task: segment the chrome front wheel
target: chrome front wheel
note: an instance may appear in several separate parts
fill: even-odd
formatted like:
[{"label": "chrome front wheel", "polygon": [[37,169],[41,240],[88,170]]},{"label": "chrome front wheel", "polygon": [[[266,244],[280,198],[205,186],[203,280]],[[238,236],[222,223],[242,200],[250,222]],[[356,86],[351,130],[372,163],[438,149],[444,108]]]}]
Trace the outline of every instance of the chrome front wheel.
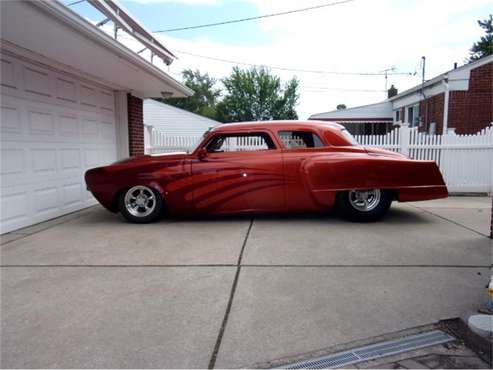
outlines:
[{"label": "chrome front wheel", "polygon": [[126,192],[124,201],[127,211],[132,215],[136,217],[145,217],[153,212],[156,206],[156,198],[152,190],[145,186],[134,186]]},{"label": "chrome front wheel", "polygon": [[123,216],[129,221],[139,223],[145,223],[153,221],[161,215],[164,203],[163,200],[158,192],[151,188],[143,185],[137,185],[123,192],[122,193],[120,199],[120,210]]}]

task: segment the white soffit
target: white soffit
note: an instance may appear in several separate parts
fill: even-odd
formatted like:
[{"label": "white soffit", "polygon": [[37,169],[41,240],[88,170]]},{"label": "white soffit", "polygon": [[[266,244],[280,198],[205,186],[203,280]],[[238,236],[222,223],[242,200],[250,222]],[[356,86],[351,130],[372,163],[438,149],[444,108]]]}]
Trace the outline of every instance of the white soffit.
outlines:
[{"label": "white soffit", "polygon": [[170,93],[175,97],[183,97],[193,93],[190,89],[183,85],[136,53],[112,38],[101,30],[59,2],[52,1],[1,1],[1,40],[10,43],[63,65],[70,69],[84,73],[97,81],[103,81],[119,90],[129,91],[140,97],[160,97],[163,92]]}]

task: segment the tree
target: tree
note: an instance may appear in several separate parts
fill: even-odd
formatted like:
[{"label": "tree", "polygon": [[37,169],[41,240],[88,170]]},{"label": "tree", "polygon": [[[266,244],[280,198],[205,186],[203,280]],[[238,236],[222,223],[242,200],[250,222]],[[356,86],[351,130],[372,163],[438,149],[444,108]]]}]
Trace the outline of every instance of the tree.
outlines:
[{"label": "tree", "polygon": [[488,19],[482,20],[484,21],[478,20],[479,26],[485,30],[485,35],[480,38],[480,40],[473,44],[472,48],[470,50],[470,54],[469,61],[471,62],[479,59],[486,56],[493,54],[493,15],[490,14]]},{"label": "tree", "polygon": [[336,107],[337,110],[343,110],[347,109],[347,106],[344,104],[338,104]]},{"label": "tree", "polygon": [[279,76],[272,75],[268,69],[254,67],[248,70],[243,70],[235,66],[230,76],[221,80],[227,92],[223,99],[217,106],[217,119],[223,122],[232,122],[266,120],[285,119],[296,119],[298,118],[295,108],[299,98],[298,89],[299,82],[295,77],[282,86]]},{"label": "tree", "polygon": [[181,98],[157,99],[163,102],[194,113],[214,119],[216,118],[216,107],[218,99],[221,94],[221,90],[215,87],[217,81],[206,73],[204,74],[197,70],[193,71],[189,69],[182,71],[183,80],[185,85],[194,91],[194,93],[191,97]]}]

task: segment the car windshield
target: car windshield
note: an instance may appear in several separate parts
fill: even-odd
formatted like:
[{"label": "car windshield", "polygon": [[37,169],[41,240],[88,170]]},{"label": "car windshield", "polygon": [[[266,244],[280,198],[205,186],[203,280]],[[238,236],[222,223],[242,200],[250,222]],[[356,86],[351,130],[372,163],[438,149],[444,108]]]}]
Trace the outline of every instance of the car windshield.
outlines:
[{"label": "car windshield", "polygon": [[352,145],[358,146],[360,145],[358,142],[350,132],[345,129],[341,129],[341,131],[343,135],[351,144]]}]

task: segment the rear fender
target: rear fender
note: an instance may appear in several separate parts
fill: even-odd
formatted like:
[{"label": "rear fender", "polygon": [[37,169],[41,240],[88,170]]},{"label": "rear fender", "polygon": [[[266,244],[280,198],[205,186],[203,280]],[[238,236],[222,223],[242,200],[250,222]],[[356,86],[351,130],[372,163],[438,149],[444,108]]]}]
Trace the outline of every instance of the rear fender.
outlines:
[{"label": "rear fender", "polygon": [[[379,157],[349,153],[341,155],[330,155],[312,158],[306,161],[302,172],[308,187],[316,199],[342,191],[354,189],[370,189],[375,188],[396,190],[398,199],[404,201],[413,198],[412,193],[416,194],[416,198],[426,197],[427,189],[433,193],[429,199],[446,196],[446,187],[438,167],[434,161],[420,161],[401,158]],[[399,195],[402,189],[402,197]]]}]

